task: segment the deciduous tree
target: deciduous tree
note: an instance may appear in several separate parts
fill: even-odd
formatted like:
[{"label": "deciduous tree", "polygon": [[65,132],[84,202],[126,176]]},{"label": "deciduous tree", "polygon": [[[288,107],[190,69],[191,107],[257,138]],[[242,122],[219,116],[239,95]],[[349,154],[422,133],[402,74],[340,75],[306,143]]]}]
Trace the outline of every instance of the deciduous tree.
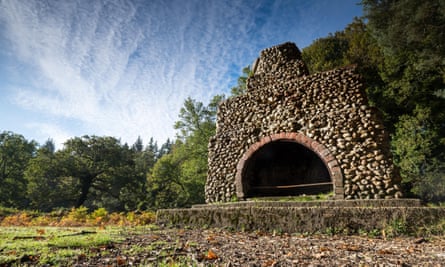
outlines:
[{"label": "deciduous tree", "polygon": [[36,143],[33,141],[28,141],[21,135],[9,131],[0,132],[0,205],[11,207],[23,208],[27,206],[26,191],[26,181],[24,178],[24,172],[29,161],[34,155],[36,148]]}]

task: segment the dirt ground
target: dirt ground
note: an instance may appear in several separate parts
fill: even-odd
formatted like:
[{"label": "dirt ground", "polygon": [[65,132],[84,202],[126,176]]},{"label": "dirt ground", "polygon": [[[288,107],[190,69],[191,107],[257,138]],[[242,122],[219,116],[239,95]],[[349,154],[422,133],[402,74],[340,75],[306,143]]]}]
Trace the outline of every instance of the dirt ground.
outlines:
[{"label": "dirt ground", "polygon": [[249,232],[236,232],[218,229],[195,230],[161,229],[148,234],[128,236],[123,242],[111,244],[105,247],[92,248],[87,255],[78,256],[75,260],[75,266],[202,266],[445,266],[445,240],[441,237],[424,237],[372,238],[365,236],[325,235],[306,235],[279,233]]}]

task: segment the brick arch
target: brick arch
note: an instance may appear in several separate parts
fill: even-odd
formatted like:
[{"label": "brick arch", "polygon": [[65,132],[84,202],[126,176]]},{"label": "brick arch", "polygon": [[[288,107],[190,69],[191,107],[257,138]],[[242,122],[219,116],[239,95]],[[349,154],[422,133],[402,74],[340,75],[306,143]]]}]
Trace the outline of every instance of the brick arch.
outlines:
[{"label": "brick arch", "polygon": [[343,178],[342,172],[337,160],[329,150],[322,144],[300,133],[292,132],[287,133],[279,133],[264,137],[257,142],[251,145],[247,151],[243,155],[240,159],[237,165],[235,179],[236,193],[238,198],[243,199],[245,195],[243,183],[243,173],[246,167],[246,163],[258,149],[269,143],[277,141],[283,141],[294,142],[302,145],[316,154],[324,164],[328,170],[333,186],[334,195],[335,199],[344,199]]}]

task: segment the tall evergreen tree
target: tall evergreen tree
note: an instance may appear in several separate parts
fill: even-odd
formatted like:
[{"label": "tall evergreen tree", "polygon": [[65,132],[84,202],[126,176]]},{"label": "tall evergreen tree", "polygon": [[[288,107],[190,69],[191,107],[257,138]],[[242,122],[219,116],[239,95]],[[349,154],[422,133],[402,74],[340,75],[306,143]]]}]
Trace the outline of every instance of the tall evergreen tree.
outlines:
[{"label": "tall evergreen tree", "polygon": [[430,0],[420,1],[403,0],[387,1],[366,0],[362,1],[370,30],[381,48],[384,60],[379,72],[385,84],[382,88],[381,95],[393,107],[387,111],[395,127],[393,138],[393,150],[395,154],[396,164],[400,167],[405,185],[415,193],[427,200],[445,200],[445,191],[430,192],[425,188],[435,188],[430,182],[445,184],[445,123],[445,100],[441,95],[445,87],[445,47],[444,43],[445,21],[445,1]]}]

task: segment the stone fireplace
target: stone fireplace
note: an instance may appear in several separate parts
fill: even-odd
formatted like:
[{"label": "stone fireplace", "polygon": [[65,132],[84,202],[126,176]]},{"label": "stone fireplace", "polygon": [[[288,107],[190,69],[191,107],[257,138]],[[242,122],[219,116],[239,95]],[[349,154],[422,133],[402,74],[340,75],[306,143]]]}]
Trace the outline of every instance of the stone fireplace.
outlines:
[{"label": "stone fireplace", "polygon": [[336,161],[324,146],[299,133],[282,133],[263,138],[258,142],[250,147],[238,163],[235,183],[237,196],[241,198],[260,196],[288,196],[302,194],[311,194],[326,193],[332,191],[335,183],[337,191],[342,190],[342,178],[340,170]]},{"label": "stone fireplace", "polygon": [[248,79],[246,94],[231,98],[220,104],[218,111],[216,135],[209,141],[209,171],[205,190],[206,202],[223,202],[254,197],[289,196],[333,192],[334,199],[363,199],[396,198],[401,196],[399,185],[400,180],[391,160],[388,137],[382,124],[377,111],[368,105],[361,80],[353,66],[310,75],[301,57],[299,49],[292,43],[286,43],[263,50],[253,66],[253,76]]}]

